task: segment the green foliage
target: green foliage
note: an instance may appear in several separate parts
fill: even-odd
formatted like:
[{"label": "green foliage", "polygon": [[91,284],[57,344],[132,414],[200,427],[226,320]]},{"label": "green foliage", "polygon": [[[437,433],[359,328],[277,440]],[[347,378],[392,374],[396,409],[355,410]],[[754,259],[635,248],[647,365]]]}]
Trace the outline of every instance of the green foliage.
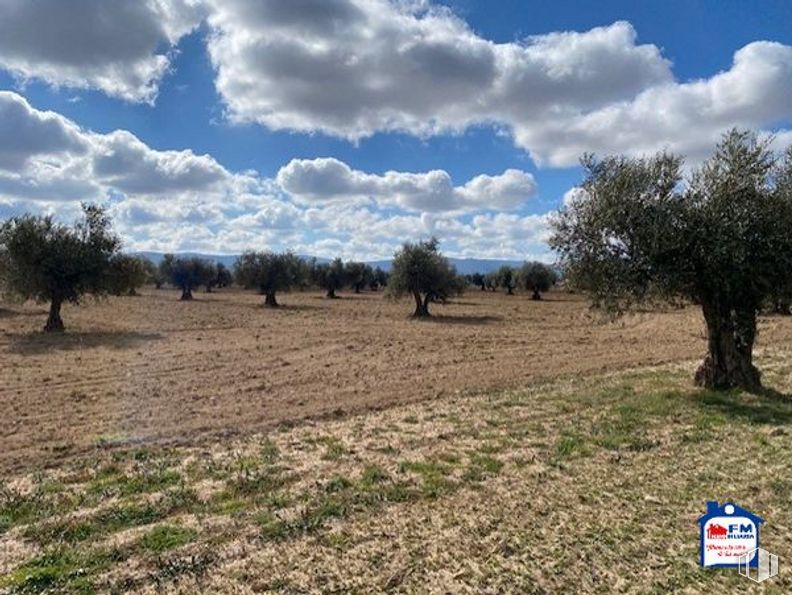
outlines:
[{"label": "green foliage", "polygon": [[371,278],[369,282],[369,288],[373,291],[377,291],[378,289],[386,287],[388,283],[389,275],[388,273],[379,267],[376,267],[372,272]]},{"label": "green foliage", "polygon": [[476,453],[471,453],[468,467],[463,475],[463,479],[468,481],[479,482],[483,480],[488,476],[493,475],[497,475],[503,467],[504,463],[489,455]]},{"label": "green foliage", "polygon": [[517,286],[517,282],[515,270],[511,266],[504,265],[498,269],[494,276],[496,286],[500,287],[506,290],[507,294],[512,295],[514,290]]},{"label": "green foliage", "polygon": [[360,262],[349,261],[345,266],[345,275],[348,284],[354,289],[355,293],[360,293],[361,290],[370,285],[374,277],[374,272],[370,265]]},{"label": "green foliage", "polygon": [[158,290],[167,282],[167,278],[163,272],[160,266],[155,265],[150,259],[143,257],[139,257],[146,271],[146,283],[153,284]]},{"label": "green foliage", "polygon": [[110,259],[108,274],[108,291],[114,295],[135,295],[138,289],[144,285],[149,278],[150,272],[151,262],[141,257],[122,254],[116,254]]},{"label": "green foliage", "polygon": [[759,373],[752,365],[752,350],[756,332],[756,312],[765,300],[790,281],[792,265],[792,149],[779,163],[769,148],[769,141],[761,141],[754,133],[734,130],[727,132],[711,157],[682,184],[681,158],[664,153],[639,160],[615,155],[599,160],[587,155],[582,162],[586,172],[584,196],[563,208],[552,223],[554,233],[549,243],[558,253],[571,286],[588,292],[596,306],[618,314],[637,304],[660,300],[689,299],[701,305],[708,330],[709,354],[696,376],[697,383],[713,388],[740,386],[753,389],[759,385]]},{"label": "green foliage", "polygon": [[60,514],[71,510],[80,503],[79,497],[66,493],[61,493],[48,483],[37,483],[32,490],[26,491],[15,489],[0,483],[0,536],[13,527],[30,523],[52,515]]},{"label": "green foliage", "polygon": [[101,207],[83,204],[83,219],[72,226],[57,223],[50,215],[45,217],[29,215],[13,218],[0,226],[0,250],[3,273],[3,285],[6,291],[22,299],[33,299],[40,302],[51,302],[50,316],[44,330],[51,331],[64,330],[60,314],[61,304],[65,302],[77,303],[87,293],[100,295],[112,290],[110,266],[120,247],[120,241],[111,229],[110,221]]},{"label": "green foliage", "polygon": [[474,273],[466,276],[466,280],[468,284],[478,287],[483,291],[487,289],[487,280],[485,275],[481,273]]},{"label": "green foliage", "polygon": [[13,592],[26,593],[91,593],[96,592],[93,582],[95,576],[124,560],[126,555],[118,548],[84,551],[60,547],[47,550],[19,567],[12,573],[0,578],[0,587],[9,587]]},{"label": "green foliage", "polygon": [[88,485],[87,490],[88,494],[100,494],[106,497],[113,495],[120,497],[156,491],[177,484],[182,480],[179,473],[173,470],[165,469],[156,469],[152,471],[147,469],[135,474],[123,474],[111,469],[108,473],[102,473]]},{"label": "green foliage", "polygon": [[541,293],[548,291],[558,280],[557,275],[553,268],[543,263],[535,262],[527,262],[523,264],[518,274],[518,281],[520,286],[525,289],[533,292],[533,299],[541,299]]},{"label": "green foliage", "polygon": [[487,289],[494,292],[498,286],[498,272],[491,272],[484,275],[484,279],[485,285]]},{"label": "green foliage", "polygon": [[215,265],[207,260],[196,257],[177,257],[172,254],[166,254],[159,268],[171,284],[182,291],[181,300],[193,300],[192,289],[205,285],[215,278],[217,274]]},{"label": "green foliage", "polygon": [[239,285],[249,289],[254,288],[259,290],[265,297],[265,305],[272,307],[278,306],[275,294],[279,291],[285,291],[300,283],[305,270],[303,262],[293,254],[288,252],[280,254],[268,251],[246,251],[239,258],[235,264],[234,271],[234,278]]},{"label": "green foliage", "polygon": [[190,543],[196,539],[197,533],[194,529],[173,525],[160,525],[145,533],[140,539],[139,544],[143,550],[155,553],[161,553]]},{"label": "green foliage", "polygon": [[219,262],[216,265],[216,276],[214,280],[214,284],[219,288],[223,288],[227,287],[231,285],[233,281],[233,274],[223,263]]},{"label": "green foliage", "polygon": [[406,242],[395,255],[388,284],[388,294],[393,297],[400,297],[406,294],[412,295],[416,303],[415,317],[429,316],[428,304],[432,301],[443,301],[452,296],[461,293],[464,289],[464,284],[457,275],[455,269],[444,256],[439,253],[437,238],[426,241],[414,243]]},{"label": "green foliage", "polygon": [[343,287],[347,282],[347,271],[341,259],[337,258],[330,263],[317,264],[313,270],[313,279],[317,286],[326,290],[328,299],[337,297],[335,292]]}]

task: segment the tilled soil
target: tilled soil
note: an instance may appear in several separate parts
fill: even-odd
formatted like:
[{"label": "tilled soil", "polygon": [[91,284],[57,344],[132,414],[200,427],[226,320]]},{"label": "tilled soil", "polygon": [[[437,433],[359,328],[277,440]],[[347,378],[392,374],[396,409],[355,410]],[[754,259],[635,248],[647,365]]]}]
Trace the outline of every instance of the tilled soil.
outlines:
[{"label": "tilled soil", "polygon": [[[557,293],[538,303],[523,295],[510,296],[473,291],[447,305],[433,305],[433,320],[412,321],[409,301],[393,302],[376,293],[345,294],[338,300],[325,300],[316,292],[296,292],[280,295],[281,309],[264,309],[260,296],[233,290],[197,294],[194,302],[180,302],[176,291],[151,289],[136,297],[110,298],[64,308],[67,333],[50,337],[41,333],[47,309],[32,304],[0,306],[0,395],[4,419],[0,429],[0,472],[50,465],[99,445],[157,442],[195,442],[211,437],[251,432],[308,418],[354,413],[457,393],[518,386],[541,379],[700,358],[705,350],[703,323],[697,308],[635,314],[609,322],[590,312],[585,301],[576,296]],[[792,321],[775,317],[761,320],[759,345],[792,341]]]}]

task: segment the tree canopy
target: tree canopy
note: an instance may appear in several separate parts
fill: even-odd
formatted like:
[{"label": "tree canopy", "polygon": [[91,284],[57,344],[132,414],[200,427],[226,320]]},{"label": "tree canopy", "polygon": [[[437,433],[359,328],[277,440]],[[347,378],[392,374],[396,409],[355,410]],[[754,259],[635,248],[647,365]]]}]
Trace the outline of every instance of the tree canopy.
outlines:
[{"label": "tree canopy", "polygon": [[478,272],[467,275],[466,278],[467,282],[470,284],[480,288],[481,291],[485,291],[487,287],[487,280],[485,275],[479,272]]},{"label": "tree canopy", "polygon": [[517,275],[519,284],[526,290],[532,291],[532,300],[541,300],[541,293],[547,292],[557,281],[558,277],[554,269],[543,263],[534,261],[524,263]]},{"label": "tree canopy", "polygon": [[108,273],[109,277],[108,282],[108,291],[114,295],[136,295],[139,288],[146,284],[149,278],[151,268],[153,265],[148,259],[138,256],[123,254],[116,254],[110,259]]},{"label": "tree canopy", "polygon": [[708,335],[708,354],[696,374],[696,383],[712,388],[744,387],[754,389],[760,386],[760,375],[752,361],[757,312],[764,301],[790,280],[792,264],[792,147],[780,158],[769,149],[769,142],[748,131],[731,130],[724,136],[711,157],[683,181],[680,157],[664,153],[644,158],[612,156],[599,160],[588,154],[582,161],[585,172],[582,197],[561,209],[552,223],[551,245],[558,253],[565,273],[571,285],[588,293],[596,306],[618,314],[641,302],[685,298],[701,305]]},{"label": "tree canopy", "polygon": [[51,216],[26,215],[10,219],[0,226],[0,242],[4,273],[3,285],[6,291],[21,298],[51,303],[45,331],[62,331],[64,327],[60,313],[63,302],[78,303],[84,294],[100,295],[112,290],[110,265],[120,249],[120,240],[111,230],[110,221],[103,209],[97,206],[83,204],[83,218],[72,226],[57,223]]},{"label": "tree canopy", "polygon": [[233,273],[221,262],[216,263],[216,276],[214,280],[214,285],[220,288],[224,288],[230,286],[233,282]]},{"label": "tree canopy", "polygon": [[182,290],[181,300],[193,300],[192,290],[196,288],[207,285],[217,274],[215,265],[210,261],[197,257],[177,257],[172,254],[166,254],[160,265],[161,271],[173,286]]},{"label": "tree canopy", "polygon": [[377,291],[377,290],[386,286],[389,278],[389,274],[378,266],[377,265],[372,272],[371,278],[369,282],[369,288],[373,291]]},{"label": "tree canopy", "polygon": [[346,263],[345,268],[345,275],[347,283],[352,287],[355,293],[360,293],[365,287],[370,285],[373,280],[373,270],[371,266],[362,262],[351,261]]},{"label": "tree canopy", "polygon": [[507,265],[502,265],[497,271],[494,276],[496,285],[504,289],[505,289],[508,295],[512,295],[513,291],[516,287],[516,275],[513,268]]},{"label": "tree canopy", "polygon": [[326,297],[333,299],[337,298],[336,291],[341,289],[347,282],[347,271],[341,258],[337,258],[329,263],[324,263],[316,264],[313,270],[314,281],[318,286],[326,291]]},{"label": "tree canopy", "polygon": [[268,251],[246,251],[239,257],[234,267],[234,276],[237,283],[247,289],[257,288],[265,297],[265,305],[269,307],[275,307],[279,306],[276,296],[276,292],[286,290],[299,283],[304,265],[298,257],[291,253],[276,253]]},{"label": "tree canopy", "polygon": [[464,283],[460,283],[455,269],[438,250],[438,239],[432,238],[431,240],[414,243],[407,242],[395,253],[387,288],[388,294],[393,297],[400,297],[410,293],[414,298],[416,306],[413,316],[418,317],[429,317],[429,303],[433,301],[442,301],[464,290]]},{"label": "tree canopy", "polygon": [[148,258],[141,258],[146,271],[146,282],[154,285],[156,289],[160,289],[167,281],[167,278],[162,271],[160,266],[157,265]]}]

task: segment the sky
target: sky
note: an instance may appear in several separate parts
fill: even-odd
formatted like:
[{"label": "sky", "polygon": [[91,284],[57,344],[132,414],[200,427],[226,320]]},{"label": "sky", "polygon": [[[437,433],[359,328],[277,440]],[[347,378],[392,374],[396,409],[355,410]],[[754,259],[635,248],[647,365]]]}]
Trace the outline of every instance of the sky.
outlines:
[{"label": "sky", "polygon": [[684,155],[690,168],[703,160],[726,129],[736,126],[774,135],[777,148],[792,144],[792,2],[710,0],[595,2],[504,0],[114,0],[0,0],[0,219],[24,213],[51,214],[66,223],[77,219],[81,200],[106,205],[127,250],[178,251],[231,254],[247,249],[292,250],[301,254],[369,260],[388,258],[401,243],[436,236],[448,256],[550,261],[548,219],[582,180],[578,161],[582,153],[642,155],[666,149]]}]

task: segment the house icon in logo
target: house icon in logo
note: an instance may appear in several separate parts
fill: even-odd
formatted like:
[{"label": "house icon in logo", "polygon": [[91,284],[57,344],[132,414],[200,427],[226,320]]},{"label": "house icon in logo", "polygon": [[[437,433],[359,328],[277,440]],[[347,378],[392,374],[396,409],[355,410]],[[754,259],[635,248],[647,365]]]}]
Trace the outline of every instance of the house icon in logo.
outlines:
[{"label": "house icon in logo", "polygon": [[706,513],[698,519],[700,531],[700,564],[704,567],[739,567],[743,565],[757,567],[759,561],[756,551],[759,546],[759,528],[765,522],[762,518],[733,503],[729,502],[719,505],[717,501],[708,501]]},{"label": "house icon in logo", "polygon": [[712,538],[726,536],[728,532],[726,528],[720,525],[713,523],[707,527],[707,537]]}]

